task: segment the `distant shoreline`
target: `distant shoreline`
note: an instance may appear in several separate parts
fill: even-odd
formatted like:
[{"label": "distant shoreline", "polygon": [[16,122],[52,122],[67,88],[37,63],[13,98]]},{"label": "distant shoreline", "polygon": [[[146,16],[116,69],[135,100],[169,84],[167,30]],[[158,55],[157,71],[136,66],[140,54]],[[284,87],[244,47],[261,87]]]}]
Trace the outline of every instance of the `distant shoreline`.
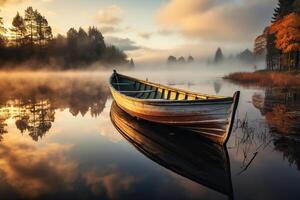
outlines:
[{"label": "distant shoreline", "polygon": [[244,86],[248,86],[269,87],[287,87],[300,86],[300,71],[288,72],[280,72],[261,70],[263,71],[247,72],[238,72],[232,73],[224,77],[223,78],[237,84]]}]

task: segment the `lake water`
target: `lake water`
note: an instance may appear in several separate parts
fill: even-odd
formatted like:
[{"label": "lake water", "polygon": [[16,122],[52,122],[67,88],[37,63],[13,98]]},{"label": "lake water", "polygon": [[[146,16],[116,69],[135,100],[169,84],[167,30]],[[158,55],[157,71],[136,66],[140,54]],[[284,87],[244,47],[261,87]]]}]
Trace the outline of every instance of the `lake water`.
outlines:
[{"label": "lake water", "polygon": [[[187,74],[187,70],[175,71],[168,70],[154,71],[131,71],[126,73],[137,77],[199,92],[230,96],[238,89],[242,92],[235,125],[226,149],[205,144],[176,134],[169,134],[160,138],[160,131],[167,131],[154,126],[152,130],[142,129],[147,132],[155,131],[155,139],[164,141],[158,145],[150,143],[146,147],[136,145],[117,130],[111,121],[110,114],[112,101],[107,84],[109,73],[70,72],[66,73],[0,73],[0,193],[1,199],[168,199],[299,199],[300,171],[300,88],[246,88],[224,81],[221,77],[225,74],[205,69],[200,69]],[[174,145],[165,138],[170,138]],[[195,164],[203,163],[195,167]]]}]

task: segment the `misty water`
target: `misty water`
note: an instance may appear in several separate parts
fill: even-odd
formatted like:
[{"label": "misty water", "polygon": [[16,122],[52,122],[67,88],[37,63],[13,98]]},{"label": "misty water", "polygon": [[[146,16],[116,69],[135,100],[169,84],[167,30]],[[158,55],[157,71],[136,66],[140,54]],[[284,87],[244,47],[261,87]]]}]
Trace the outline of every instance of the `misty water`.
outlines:
[{"label": "misty water", "polygon": [[[130,75],[194,91],[231,97],[236,90],[241,90],[241,97],[234,128],[226,149],[201,145],[190,148],[188,140],[181,137],[182,141],[178,145],[183,144],[187,146],[185,155],[178,156],[162,144],[158,147],[154,147],[148,152],[136,147],[117,130],[111,121],[110,115],[112,100],[107,83],[110,72],[81,72],[47,73],[43,72],[27,73],[0,73],[0,193],[1,199],[167,199],[298,199],[300,192],[299,188],[300,180],[300,88],[246,88],[222,79],[223,75],[230,72],[204,67],[191,69],[168,69],[150,68],[145,70],[119,71]],[[204,163],[200,170],[189,167],[175,168],[182,162],[186,163],[193,162],[194,159]],[[207,173],[202,175],[202,170],[219,168],[222,174]],[[168,135],[175,144],[177,135]],[[216,160],[225,161],[218,167]]]}]

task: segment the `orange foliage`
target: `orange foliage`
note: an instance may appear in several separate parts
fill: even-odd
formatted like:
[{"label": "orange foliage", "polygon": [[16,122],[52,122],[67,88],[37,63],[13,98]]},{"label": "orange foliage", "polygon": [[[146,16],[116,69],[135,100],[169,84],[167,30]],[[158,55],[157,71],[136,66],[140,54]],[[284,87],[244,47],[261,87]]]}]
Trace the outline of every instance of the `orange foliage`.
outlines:
[{"label": "orange foliage", "polygon": [[280,133],[284,133],[287,134],[292,126],[294,121],[296,120],[295,117],[292,112],[288,112],[288,111],[285,105],[282,105],[278,104],[273,107],[272,111],[267,113],[266,115],[266,119],[271,126],[276,128]]},{"label": "orange foliage", "polygon": [[276,42],[275,43],[277,48],[281,50],[285,53],[288,53],[294,51],[300,51],[300,15],[296,13],[292,13],[283,18],[283,19],[279,20],[272,25],[269,30],[269,33],[274,34],[275,34],[276,38]]}]

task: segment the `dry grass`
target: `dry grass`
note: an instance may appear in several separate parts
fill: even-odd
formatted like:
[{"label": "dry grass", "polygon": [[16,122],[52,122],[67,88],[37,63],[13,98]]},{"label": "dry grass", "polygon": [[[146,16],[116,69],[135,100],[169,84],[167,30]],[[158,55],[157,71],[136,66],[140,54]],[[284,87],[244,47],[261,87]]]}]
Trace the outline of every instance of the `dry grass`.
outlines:
[{"label": "dry grass", "polygon": [[239,72],[230,74],[225,77],[224,78],[229,80],[235,83],[246,86],[257,86],[261,87],[272,86],[284,87],[291,86],[300,86],[300,75],[296,73],[275,72],[265,71],[259,71],[255,72]]}]

